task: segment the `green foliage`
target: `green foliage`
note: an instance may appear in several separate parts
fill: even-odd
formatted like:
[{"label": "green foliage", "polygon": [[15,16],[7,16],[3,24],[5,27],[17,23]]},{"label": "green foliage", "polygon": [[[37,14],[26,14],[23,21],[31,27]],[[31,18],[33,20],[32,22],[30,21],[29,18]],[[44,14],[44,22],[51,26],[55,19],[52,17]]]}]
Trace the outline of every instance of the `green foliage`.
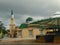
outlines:
[{"label": "green foliage", "polygon": [[39,24],[39,23],[51,20],[52,22],[52,20],[56,20],[60,19],[60,18],[49,18],[40,20],[30,23],[31,24]]},{"label": "green foliage", "polygon": [[6,28],[2,22],[0,20],[0,32],[3,32],[1,33],[6,34],[7,33]]},{"label": "green foliage", "polygon": [[1,31],[0,33],[0,40],[3,36],[1,35],[3,35]]},{"label": "green foliage", "polygon": [[54,29],[58,29],[56,28],[60,29],[60,25],[56,25],[58,26],[51,26],[48,28]]}]

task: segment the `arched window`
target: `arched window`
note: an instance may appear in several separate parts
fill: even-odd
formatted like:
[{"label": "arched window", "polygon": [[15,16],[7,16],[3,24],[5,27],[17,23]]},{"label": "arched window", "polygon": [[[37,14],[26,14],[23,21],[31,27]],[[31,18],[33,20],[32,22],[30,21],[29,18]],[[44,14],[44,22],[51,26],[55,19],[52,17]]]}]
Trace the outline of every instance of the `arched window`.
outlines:
[{"label": "arched window", "polygon": [[18,37],[22,37],[22,30],[19,30],[18,33]]},{"label": "arched window", "polygon": [[29,36],[32,37],[33,35],[33,30],[29,30]]}]

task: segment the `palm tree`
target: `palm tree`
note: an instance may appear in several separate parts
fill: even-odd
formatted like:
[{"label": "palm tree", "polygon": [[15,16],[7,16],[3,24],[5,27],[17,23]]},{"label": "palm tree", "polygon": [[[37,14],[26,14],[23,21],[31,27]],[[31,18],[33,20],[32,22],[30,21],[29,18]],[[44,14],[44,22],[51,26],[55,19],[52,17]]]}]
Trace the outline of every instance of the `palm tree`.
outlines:
[{"label": "palm tree", "polygon": [[26,20],[26,23],[30,23],[28,22],[33,20],[34,19],[30,17],[29,16]]}]

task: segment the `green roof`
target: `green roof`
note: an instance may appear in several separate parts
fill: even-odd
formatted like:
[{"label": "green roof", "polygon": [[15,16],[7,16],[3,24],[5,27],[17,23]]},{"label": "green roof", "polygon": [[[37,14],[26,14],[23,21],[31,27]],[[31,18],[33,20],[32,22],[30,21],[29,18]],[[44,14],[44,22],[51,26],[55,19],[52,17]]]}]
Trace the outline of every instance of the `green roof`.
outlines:
[{"label": "green roof", "polygon": [[[47,18],[49,19],[44,19],[37,21],[30,23],[31,24],[41,24],[38,26],[34,26],[34,27],[42,29],[44,29],[44,25],[48,26],[48,28],[60,28],[60,18]],[[19,28],[27,28],[28,26],[29,25],[24,23],[22,24],[21,25]],[[59,22],[59,26],[58,24]],[[42,25],[43,25],[43,26],[42,27]],[[51,25],[51,26],[50,27],[50,25]]]},{"label": "green roof", "polygon": [[19,28],[27,28],[27,24],[23,23],[22,23]]}]

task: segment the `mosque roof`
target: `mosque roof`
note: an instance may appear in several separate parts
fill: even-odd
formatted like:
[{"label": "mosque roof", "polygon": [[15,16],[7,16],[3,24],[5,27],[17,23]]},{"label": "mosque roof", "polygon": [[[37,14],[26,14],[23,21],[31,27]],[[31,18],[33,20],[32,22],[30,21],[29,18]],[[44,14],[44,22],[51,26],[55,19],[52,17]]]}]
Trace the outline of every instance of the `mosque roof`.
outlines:
[{"label": "mosque roof", "polygon": [[55,14],[54,12],[54,16],[50,16],[52,17],[46,19],[42,19],[37,21],[31,22],[33,23],[27,24],[25,23],[21,24],[20,28],[27,28],[29,25],[31,27],[42,28],[42,29],[47,27],[50,28],[60,28],[60,12],[56,12]]}]

